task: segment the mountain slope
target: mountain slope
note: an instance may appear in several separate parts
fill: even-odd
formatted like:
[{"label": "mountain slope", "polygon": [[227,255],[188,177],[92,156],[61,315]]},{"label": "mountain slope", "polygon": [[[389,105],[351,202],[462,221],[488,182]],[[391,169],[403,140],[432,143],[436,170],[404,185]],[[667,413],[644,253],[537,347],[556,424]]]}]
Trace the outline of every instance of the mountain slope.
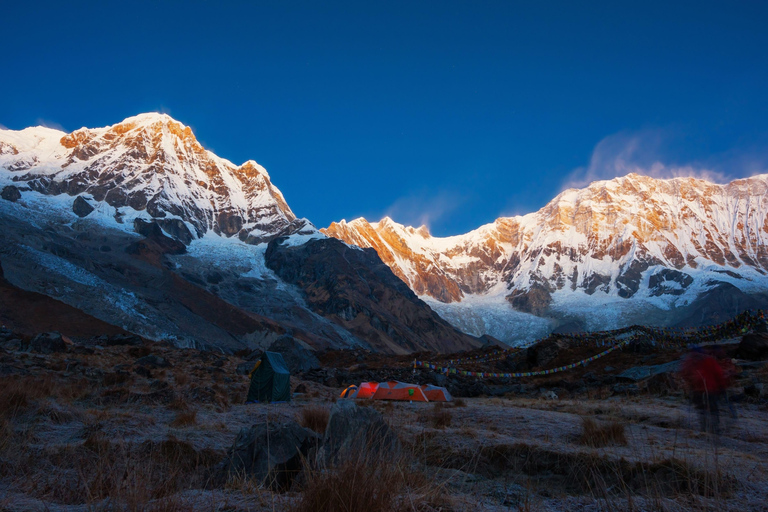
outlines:
[{"label": "mountain slope", "polygon": [[[265,348],[276,338],[288,332],[301,343],[317,349],[357,346],[397,353],[426,349],[441,351],[468,349],[478,346],[478,341],[448,325],[396,279],[373,252],[364,259],[338,260],[336,250],[315,251],[313,262],[333,279],[324,282],[327,305],[311,299],[318,288],[281,278],[291,274],[289,266],[301,267],[305,262],[294,257],[277,272],[265,262],[268,243],[275,240],[288,241],[275,254],[326,239],[307,219],[297,219],[265,170],[252,160],[238,166],[203,149],[189,128],[163,114],[141,114],[106,128],[82,129],[70,133],[39,127],[18,131],[0,130],[0,258],[10,284],[57,299],[105,322],[152,339],[168,339],[180,345],[208,346],[232,351],[247,346]],[[354,310],[376,311],[350,325],[329,305],[344,302]],[[378,297],[353,292],[367,287],[364,277],[371,269],[376,266]],[[438,325],[444,339],[436,339],[429,329]],[[383,297],[399,297],[388,303]]]},{"label": "mountain slope", "polygon": [[[431,237],[426,228],[405,227],[386,218],[375,224],[363,219],[334,223],[322,232],[359,246],[375,248],[385,263],[419,295],[435,299],[429,302],[454,323],[473,333],[479,329],[466,325],[468,303],[497,317],[513,310],[553,320],[537,324],[539,331],[576,320],[582,327],[591,320],[594,327],[608,327],[638,319],[660,323],[676,322],[683,316],[682,308],[719,283],[728,283],[745,293],[762,293],[768,289],[768,174],[720,185],[693,178],[662,180],[631,174],[625,177],[593,183],[583,190],[566,190],[537,212],[518,217],[502,218],[464,235],[445,238]],[[490,330],[485,331],[509,341],[519,334]],[[617,311],[613,314],[595,310],[607,305]]]},{"label": "mountain slope", "polygon": [[82,128],[69,134],[41,127],[30,128],[17,132],[0,130],[0,167],[11,172],[13,181],[22,182],[33,190],[52,195],[64,193],[71,195],[85,194],[97,201],[103,201],[117,209],[128,207],[137,211],[145,211],[153,218],[182,220],[192,228],[190,234],[195,237],[203,236],[208,230],[227,236],[238,235],[240,239],[255,243],[266,241],[276,233],[290,228],[297,220],[280,192],[271,182],[265,169],[251,160],[238,167],[204,149],[195,138],[190,129],[166,115],[153,113],[134,116],[110,127],[93,129]]}]

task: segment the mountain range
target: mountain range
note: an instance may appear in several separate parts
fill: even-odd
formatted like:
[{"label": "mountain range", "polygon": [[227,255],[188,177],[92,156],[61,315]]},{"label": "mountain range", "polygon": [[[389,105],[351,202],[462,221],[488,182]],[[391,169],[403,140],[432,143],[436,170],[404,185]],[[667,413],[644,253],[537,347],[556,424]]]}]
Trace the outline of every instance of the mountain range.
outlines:
[{"label": "mountain range", "polygon": [[[427,227],[406,227],[387,218],[375,223],[360,218],[318,230],[309,220],[297,218],[265,169],[252,160],[238,166],[204,149],[189,128],[166,115],[151,113],[134,116],[109,127],[65,132],[42,127],[0,131],[0,265],[7,286],[52,298],[100,322],[153,339],[166,339],[178,345],[213,347],[226,351],[265,347],[288,334],[302,346],[314,349],[359,347],[399,354],[421,351],[454,352],[497,342],[526,343],[556,330],[595,330],[634,324],[681,326],[715,322],[740,311],[768,304],[768,284],[768,174],[720,185],[696,178],[656,179],[635,174],[564,191],[539,211],[523,216],[500,218],[467,234],[444,238],[432,237]],[[0,322],[23,325],[24,309],[3,308]]]},{"label": "mountain range", "polygon": [[[56,299],[96,319],[151,339],[164,339],[179,345],[222,349],[265,348],[286,334],[311,349],[360,347],[391,353],[422,351],[450,352],[482,346],[477,338],[458,331],[436,314],[381,262],[375,251],[356,248],[318,232],[307,219],[297,219],[263,167],[251,161],[238,166],[202,148],[190,129],[165,114],[142,114],[105,128],[81,129],[68,133],[43,127],[0,131],[0,262],[8,285]],[[25,311],[6,312],[2,322],[24,324]]]},{"label": "mountain range", "polygon": [[768,287],[768,175],[759,175],[722,185],[695,178],[656,179],[636,174],[594,183],[585,188],[565,190],[538,211],[523,216],[503,217],[466,234],[444,238],[432,237],[426,227],[406,227],[386,218],[373,224],[362,218],[332,224],[322,232],[358,246],[374,248],[385,263],[419,295],[425,297],[435,310],[468,333],[487,333],[508,342],[531,340],[552,330],[588,330],[613,328],[634,324],[674,326],[698,325],[720,321],[744,309],[764,306]]}]

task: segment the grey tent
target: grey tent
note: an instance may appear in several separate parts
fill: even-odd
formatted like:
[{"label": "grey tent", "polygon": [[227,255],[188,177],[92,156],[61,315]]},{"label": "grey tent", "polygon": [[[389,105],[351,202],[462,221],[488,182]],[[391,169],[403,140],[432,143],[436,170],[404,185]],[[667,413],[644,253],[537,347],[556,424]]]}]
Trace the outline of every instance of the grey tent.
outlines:
[{"label": "grey tent", "polygon": [[251,373],[251,380],[246,403],[255,402],[260,402],[264,403],[273,402],[285,402],[290,401],[291,396],[290,385],[290,373],[281,354],[267,351],[263,354]]}]

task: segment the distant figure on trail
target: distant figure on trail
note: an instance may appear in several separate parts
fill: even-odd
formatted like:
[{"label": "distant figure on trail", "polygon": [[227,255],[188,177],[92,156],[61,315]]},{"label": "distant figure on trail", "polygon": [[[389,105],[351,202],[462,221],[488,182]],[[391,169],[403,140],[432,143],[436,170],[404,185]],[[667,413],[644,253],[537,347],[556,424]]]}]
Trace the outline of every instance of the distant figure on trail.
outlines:
[{"label": "distant figure on trail", "polygon": [[719,434],[719,403],[727,388],[727,381],[722,368],[715,357],[706,353],[702,349],[697,347],[684,360],[681,373],[689,388],[691,399],[698,411],[701,431]]}]

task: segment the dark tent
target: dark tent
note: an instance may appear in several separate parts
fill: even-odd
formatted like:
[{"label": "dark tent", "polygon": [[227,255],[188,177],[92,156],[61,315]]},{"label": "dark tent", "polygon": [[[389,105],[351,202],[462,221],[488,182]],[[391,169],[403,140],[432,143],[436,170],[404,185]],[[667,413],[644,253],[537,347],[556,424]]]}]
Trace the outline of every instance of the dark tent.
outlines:
[{"label": "dark tent", "polygon": [[264,403],[273,402],[283,402],[290,401],[291,396],[290,387],[290,373],[281,354],[267,351],[263,354],[251,373],[251,381],[246,402],[260,402]]}]

